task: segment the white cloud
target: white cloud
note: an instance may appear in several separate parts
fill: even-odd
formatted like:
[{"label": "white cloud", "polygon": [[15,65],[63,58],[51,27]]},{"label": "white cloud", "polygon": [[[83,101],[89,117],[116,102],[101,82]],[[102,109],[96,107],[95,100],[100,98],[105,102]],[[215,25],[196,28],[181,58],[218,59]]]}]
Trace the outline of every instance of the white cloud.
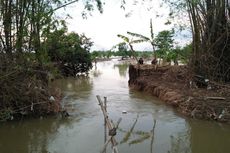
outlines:
[{"label": "white cloud", "polygon": [[[70,14],[72,17],[72,19],[67,19],[68,26],[69,30],[79,33],[85,33],[87,37],[91,38],[95,45],[92,49],[99,50],[107,50],[112,48],[112,46],[118,44],[122,40],[116,36],[120,34],[126,35],[126,32],[129,31],[142,34],[150,37],[150,27],[149,23],[151,18],[153,19],[153,23],[154,33],[156,33],[162,30],[169,29],[170,27],[163,24],[167,21],[166,16],[168,13],[168,8],[160,8],[160,5],[158,1],[149,0],[149,4],[138,5],[133,5],[134,1],[132,0],[126,0],[127,4],[126,5],[126,9],[125,11],[120,8],[120,0],[111,0],[105,2],[103,15],[96,11],[92,12],[93,16],[88,17],[88,19],[82,19],[81,13],[83,9],[83,5],[80,3],[78,3],[73,6],[66,9],[66,13]],[[147,44],[139,45],[133,47],[138,50],[145,50],[151,47]],[[127,18],[124,16],[131,12],[132,12],[131,16]],[[163,16],[156,19],[156,15]]]}]

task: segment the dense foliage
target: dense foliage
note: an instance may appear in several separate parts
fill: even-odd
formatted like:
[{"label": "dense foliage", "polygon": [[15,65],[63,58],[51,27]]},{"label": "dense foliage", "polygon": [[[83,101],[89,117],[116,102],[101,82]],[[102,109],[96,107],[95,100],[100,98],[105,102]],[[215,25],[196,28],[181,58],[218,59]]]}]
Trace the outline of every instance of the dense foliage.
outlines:
[{"label": "dense foliage", "polygon": [[169,61],[173,58],[171,57],[170,59],[170,56],[169,56],[173,50],[173,40],[174,42],[173,36],[174,32],[173,30],[169,31],[170,30],[166,30],[159,32],[155,39],[156,44],[158,51],[157,49],[157,54],[159,58],[163,59],[165,61]]},{"label": "dense foliage", "polygon": [[[148,58],[150,57],[156,59],[160,59],[159,63],[160,62],[161,63],[162,58],[163,60],[163,62],[167,62],[171,63],[172,60],[176,66],[177,65],[179,61],[183,63],[188,63],[191,55],[191,45],[188,45],[182,48],[177,46],[178,47],[175,46],[174,39],[174,29],[170,30],[166,30],[160,31],[154,38],[151,21],[150,24],[151,38],[149,38],[143,35],[131,32],[127,32],[127,34],[128,34],[134,37],[134,38],[131,39],[127,37],[123,36],[123,38],[127,38],[125,39],[130,41],[129,42],[131,45],[133,50],[133,45],[137,43],[148,42],[152,45],[153,53],[152,55],[150,52],[143,52],[133,51],[134,55],[140,57]],[[123,43],[118,44],[121,45],[123,45]],[[123,52],[123,54],[126,54],[126,52]]]},{"label": "dense foliage", "polygon": [[47,48],[48,56],[50,57],[51,61],[55,62],[58,67],[61,71],[63,75],[68,76],[75,76],[79,73],[83,73],[85,72],[87,73],[92,67],[91,59],[89,51],[91,46],[93,45],[89,38],[87,38],[84,34],[82,35],[77,35],[79,34],[73,32],[71,33],[67,33],[67,29],[63,28],[64,29],[54,31],[53,33],[49,34],[48,38],[44,44]]}]

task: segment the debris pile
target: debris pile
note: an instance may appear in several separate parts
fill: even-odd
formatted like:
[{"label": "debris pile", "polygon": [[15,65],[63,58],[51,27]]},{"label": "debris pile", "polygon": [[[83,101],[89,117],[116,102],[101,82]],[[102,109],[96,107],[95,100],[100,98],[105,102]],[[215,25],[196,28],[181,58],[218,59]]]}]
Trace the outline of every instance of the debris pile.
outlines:
[{"label": "debris pile", "polygon": [[59,112],[60,110],[61,92],[58,90],[51,90],[48,86],[48,75],[44,68],[38,66],[38,64],[25,61],[20,63],[12,61],[10,61],[6,58],[0,57],[0,117],[0,121],[11,120],[18,118],[23,117],[31,116],[38,117]]}]

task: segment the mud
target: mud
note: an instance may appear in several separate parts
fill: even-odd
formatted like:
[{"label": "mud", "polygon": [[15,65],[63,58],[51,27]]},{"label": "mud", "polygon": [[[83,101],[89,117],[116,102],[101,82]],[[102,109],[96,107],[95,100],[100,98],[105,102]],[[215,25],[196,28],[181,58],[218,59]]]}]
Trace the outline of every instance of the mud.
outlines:
[{"label": "mud", "polygon": [[193,75],[187,66],[167,66],[157,67],[153,65],[149,65],[129,65],[129,84],[130,88],[149,93],[157,97],[162,100],[168,104],[173,106],[182,114],[191,117],[200,119],[213,120],[221,122],[226,122],[230,123],[230,86],[225,84],[218,84],[210,82],[209,88],[198,88],[193,79]]}]

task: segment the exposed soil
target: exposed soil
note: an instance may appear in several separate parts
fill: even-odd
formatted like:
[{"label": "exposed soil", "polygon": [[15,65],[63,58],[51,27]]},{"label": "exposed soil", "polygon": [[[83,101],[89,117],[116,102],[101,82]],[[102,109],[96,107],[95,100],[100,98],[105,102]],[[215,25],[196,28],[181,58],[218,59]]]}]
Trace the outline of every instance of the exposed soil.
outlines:
[{"label": "exposed soil", "polygon": [[153,65],[147,65],[130,65],[129,70],[129,86],[140,91],[148,92],[164,101],[169,104],[177,108],[182,114],[195,118],[213,120],[230,123],[230,86],[225,84],[225,85],[210,81],[208,87],[198,88],[196,82],[194,82],[193,75],[189,69],[185,66],[168,66],[156,67]]}]

